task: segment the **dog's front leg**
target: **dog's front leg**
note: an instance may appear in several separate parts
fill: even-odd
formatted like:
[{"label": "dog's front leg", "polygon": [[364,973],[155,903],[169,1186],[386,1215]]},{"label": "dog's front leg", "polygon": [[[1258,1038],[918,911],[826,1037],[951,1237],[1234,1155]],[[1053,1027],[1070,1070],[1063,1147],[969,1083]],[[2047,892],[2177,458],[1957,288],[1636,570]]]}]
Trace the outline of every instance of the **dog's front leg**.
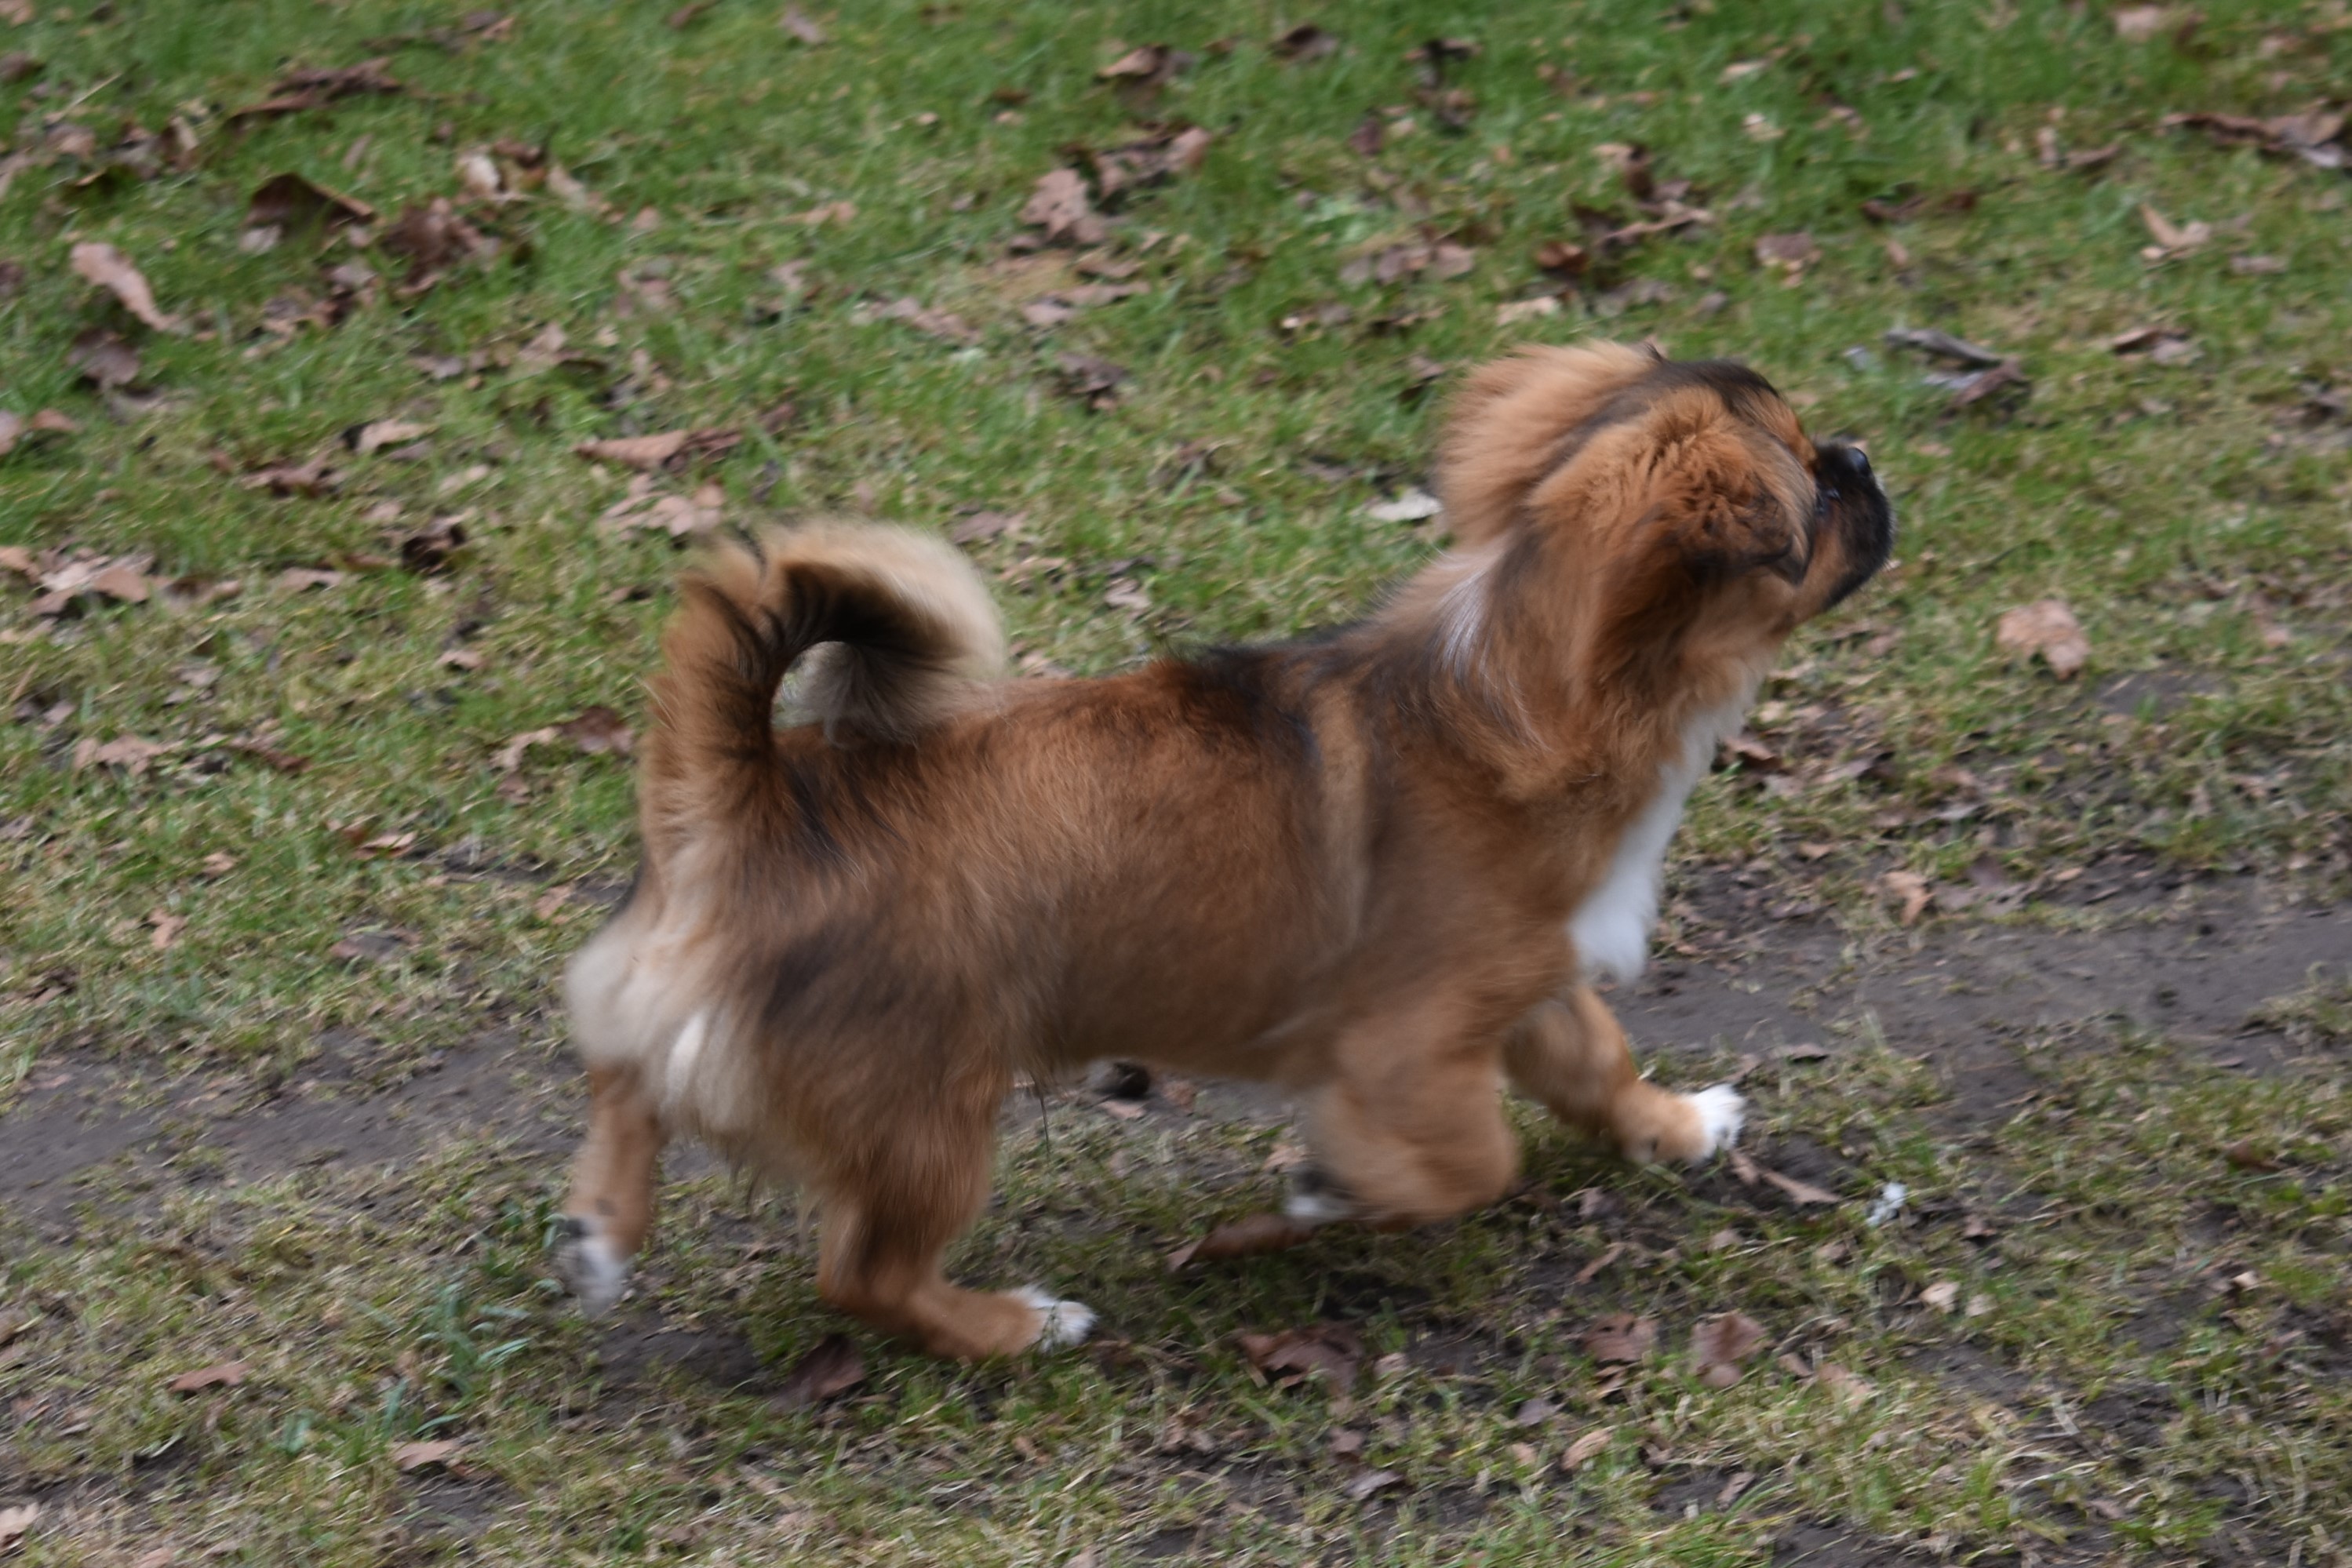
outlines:
[{"label": "dog's front leg", "polygon": [[1515,1026],[1506,1040],[1505,1061],[1513,1082],[1565,1124],[1612,1138],[1630,1160],[1698,1161],[1731,1145],[1746,1112],[1743,1098],[1727,1083],[1687,1095],[1667,1091],[1640,1077],[1622,1026],[1589,987],[1575,986],[1536,1008]]},{"label": "dog's front leg", "polygon": [[593,1313],[607,1309],[627,1284],[629,1260],[644,1243],[652,1220],[656,1166],[666,1135],[635,1065],[590,1067],[591,1106],[589,1134],[574,1163],[571,1190],[560,1219],[555,1264],[560,1274]]}]

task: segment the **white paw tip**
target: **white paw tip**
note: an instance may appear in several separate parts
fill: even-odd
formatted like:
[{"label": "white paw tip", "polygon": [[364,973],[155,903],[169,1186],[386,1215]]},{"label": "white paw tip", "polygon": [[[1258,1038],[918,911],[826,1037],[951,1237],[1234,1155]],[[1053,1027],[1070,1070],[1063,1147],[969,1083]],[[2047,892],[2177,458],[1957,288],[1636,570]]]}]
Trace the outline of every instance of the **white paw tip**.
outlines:
[{"label": "white paw tip", "polygon": [[578,1298],[590,1316],[603,1313],[619,1298],[627,1285],[629,1274],[626,1263],[597,1231],[593,1221],[569,1216],[562,1223],[568,1235],[555,1249],[554,1264],[557,1273]]},{"label": "white paw tip", "polygon": [[1089,1335],[1097,1320],[1095,1312],[1080,1302],[1054,1297],[1040,1287],[1032,1284],[1012,1292],[1017,1300],[1041,1312],[1044,1321],[1034,1347],[1042,1351],[1054,1351],[1082,1343]]},{"label": "white paw tip", "polygon": [[1719,1084],[1685,1097],[1699,1117],[1705,1142],[1696,1157],[1704,1160],[1731,1146],[1744,1122],[1746,1108],[1745,1099],[1730,1084]]},{"label": "white paw tip", "polygon": [[1356,1211],[1353,1204],[1328,1190],[1294,1190],[1286,1198],[1281,1210],[1285,1217],[1304,1225],[1319,1226],[1350,1218]]}]

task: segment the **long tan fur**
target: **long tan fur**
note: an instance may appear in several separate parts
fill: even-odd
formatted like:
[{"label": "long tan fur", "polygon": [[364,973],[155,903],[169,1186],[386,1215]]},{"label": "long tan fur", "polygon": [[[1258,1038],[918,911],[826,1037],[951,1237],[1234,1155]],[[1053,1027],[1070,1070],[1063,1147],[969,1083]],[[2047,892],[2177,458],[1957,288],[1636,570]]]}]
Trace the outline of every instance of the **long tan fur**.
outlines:
[{"label": "long tan fur", "polygon": [[[1591,979],[1638,971],[1682,802],[1790,630],[1866,580],[1886,554],[1892,515],[1858,453],[1810,442],[1768,383],[1741,368],[1610,348],[1530,350],[1475,373],[1455,406],[1440,476],[1459,541],[1363,623],[1301,645],[1223,650],[1097,681],[990,681],[1000,641],[978,579],[945,547],[907,533],[823,528],[722,550],[690,578],[666,644],[640,794],[645,860],[630,900],[572,964],[566,992],[592,1082],[592,1127],[568,1199],[563,1271],[593,1303],[616,1292],[651,1220],[654,1161],[665,1140],[688,1134],[816,1191],[827,1213],[818,1285],[829,1301],[940,1354],[980,1357],[1083,1336],[1091,1314],[1042,1292],[975,1292],[949,1283],[940,1259],[985,1200],[995,1113],[1011,1084],[1109,1055],[1286,1085],[1299,1100],[1315,1163],[1289,1208],[1295,1224],[1418,1225],[1493,1200],[1517,1170],[1498,1094],[1507,1080],[1638,1158],[1701,1159],[1736,1134],[1740,1101],[1729,1088],[1677,1095],[1643,1081]],[[776,727],[775,693],[794,673],[815,723]]]}]

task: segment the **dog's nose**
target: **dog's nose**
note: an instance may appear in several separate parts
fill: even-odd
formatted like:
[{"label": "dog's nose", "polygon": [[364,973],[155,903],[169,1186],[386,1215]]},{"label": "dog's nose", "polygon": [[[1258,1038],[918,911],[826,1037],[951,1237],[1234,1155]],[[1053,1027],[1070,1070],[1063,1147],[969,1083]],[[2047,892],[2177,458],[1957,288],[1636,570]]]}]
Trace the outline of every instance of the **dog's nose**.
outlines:
[{"label": "dog's nose", "polygon": [[1867,455],[1861,447],[1853,445],[1843,445],[1835,449],[1856,478],[1867,478],[1872,474],[1872,466]]}]

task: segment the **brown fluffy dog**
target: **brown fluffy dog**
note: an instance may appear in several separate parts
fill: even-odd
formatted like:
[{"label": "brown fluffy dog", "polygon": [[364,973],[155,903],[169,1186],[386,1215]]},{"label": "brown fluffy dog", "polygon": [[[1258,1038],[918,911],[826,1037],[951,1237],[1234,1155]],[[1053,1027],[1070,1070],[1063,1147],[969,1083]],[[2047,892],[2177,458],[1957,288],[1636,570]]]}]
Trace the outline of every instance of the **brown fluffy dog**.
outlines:
[{"label": "brown fluffy dog", "polygon": [[[1583,980],[1638,971],[1681,806],[1791,630],[1867,580],[1889,549],[1891,510],[1857,450],[1811,443],[1767,382],[1740,367],[1601,347],[1531,350],[1477,371],[1454,410],[1440,478],[1456,542],[1371,618],[1318,642],[1216,653],[1105,679],[999,683],[1000,634],[982,584],[948,546],[896,529],[812,528],[721,550],[691,576],[667,638],[640,784],[644,866],[627,903],[571,965],[567,997],[592,1085],[591,1127],[566,1207],[562,1270],[592,1305],[612,1299],[649,1226],[656,1155],[670,1136],[696,1135],[743,1166],[813,1186],[825,1208],[819,1285],[826,1300],[937,1354],[975,1358],[1083,1338],[1093,1314],[1038,1291],[978,1293],[949,1283],[940,1260],[985,1201],[998,1107],[1013,1084],[1111,1056],[1288,1085],[1301,1100],[1315,1166],[1289,1213],[1409,1227],[1489,1204],[1513,1181],[1517,1154],[1499,1102],[1507,1081],[1638,1158],[1702,1159],[1735,1135],[1741,1102],[1728,1087],[1678,1096],[1640,1078],[1617,1024]],[[795,667],[815,725],[776,729],[772,705]]]}]

